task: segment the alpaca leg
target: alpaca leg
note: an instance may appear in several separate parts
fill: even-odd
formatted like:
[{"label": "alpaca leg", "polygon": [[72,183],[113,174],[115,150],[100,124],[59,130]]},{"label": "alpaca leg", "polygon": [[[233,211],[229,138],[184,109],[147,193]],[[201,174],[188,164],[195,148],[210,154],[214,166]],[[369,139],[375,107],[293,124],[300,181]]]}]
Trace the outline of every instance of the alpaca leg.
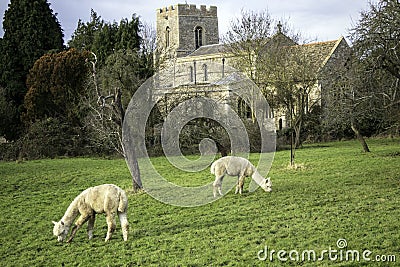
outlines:
[{"label": "alpaca leg", "polygon": [[218,183],[218,181],[219,183],[218,178],[216,178],[213,184],[213,194],[214,198],[215,198],[217,194]]},{"label": "alpaca leg", "polygon": [[238,181],[238,182],[237,186],[236,191],[239,191],[239,194],[242,194],[244,184],[245,178],[245,176],[241,176]]},{"label": "alpaca leg", "polygon": [[213,186],[213,193],[214,199],[217,195],[217,186],[218,186],[214,181]]},{"label": "alpaca leg", "polygon": [[93,214],[89,217],[88,224],[88,234],[89,240],[93,238],[93,231],[95,220],[95,214]]},{"label": "alpaca leg", "polygon": [[111,237],[114,231],[115,231],[116,225],[115,212],[112,212],[107,214],[106,219],[108,227],[108,230],[107,235],[105,239],[105,241],[107,241],[112,238]]},{"label": "alpaca leg", "polygon": [[221,195],[223,195],[222,190],[222,188],[221,183],[218,188],[218,191],[219,195],[223,196]]},{"label": "alpaca leg", "polygon": [[123,237],[124,241],[127,241],[128,239],[129,224],[127,218],[127,213],[120,213],[118,214],[121,225]]},{"label": "alpaca leg", "polygon": [[74,225],[74,228],[73,226],[71,234],[68,240],[67,239],[67,243],[73,242],[72,241],[76,233],[79,228],[77,225]]},{"label": "alpaca leg", "polygon": [[236,195],[239,191],[239,181],[240,177],[238,176],[237,184],[236,185],[235,193]]},{"label": "alpaca leg", "polygon": [[72,229],[72,231],[70,237],[67,241],[67,243],[73,242],[72,241],[74,237],[75,237],[76,233],[83,224],[88,220],[89,216],[87,216],[81,215],[77,221],[76,221],[75,225]]},{"label": "alpaca leg", "polygon": [[235,194],[239,193],[240,195],[241,193],[241,186],[240,188],[242,176],[240,175],[239,174],[238,178],[235,191]]},{"label": "alpaca leg", "polygon": [[217,190],[219,194],[219,195],[223,195],[222,192],[222,180],[224,176],[217,176],[216,174],[216,178],[213,184],[213,194],[215,198],[217,194]]}]

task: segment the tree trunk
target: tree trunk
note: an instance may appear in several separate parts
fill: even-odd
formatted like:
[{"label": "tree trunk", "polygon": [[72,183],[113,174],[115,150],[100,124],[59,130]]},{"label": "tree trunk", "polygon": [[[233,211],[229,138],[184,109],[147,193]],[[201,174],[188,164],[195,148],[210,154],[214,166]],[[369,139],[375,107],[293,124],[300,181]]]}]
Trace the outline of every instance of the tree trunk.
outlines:
[{"label": "tree trunk", "polygon": [[221,157],[224,157],[228,155],[228,151],[227,150],[220,142],[216,141],[215,141],[217,148],[221,155]]},{"label": "tree trunk", "polygon": [[369,148],[364,138],[361,133],[360,133],[356,122],[355,119],[352,119],[351,122],[351,128],[355,134],[357,138],[360,142],[363,148],[364,152],[370,152]]},{"label": "tree trunk", "polygon": [[128,164],[127,164],[131,174],[132,178],[132,185],[133,189],[135,192],[140,189],[143,188],[141,180],[140,172],[138,163],[136,153],[134,149],[134,143],[132,139],[132,135],[130,127],[124,127],[127,132],[124,136],[123,148],[124,152],[124,156]]},{"label": "tree trunk", "polygon": [[132,176],[132,187],[134,192],[136,192],[141,189],[142,189],[141,179],[140,176],[139,167],[137,163],[137,161],[135,161],[135,167],[131,170]]},{"label": "tree trunk", "polygon": [[295,150],[294,135],[294,131],[295,125],[293,117],[294,111],[294,107],[292,98],[292,94],[290,97],[290,103],[289,107],[290,113],[290,138],[291,138],[290,142],[291,146],[290,145],[291,150],[290,157],[290,165],[293,166],[294,166],[295,162]]},{"label": "tree trunk", "polygon": [[294,131],[295,130],[291,129],[291,138],[290,142],[291,146],[289,147],[291,147],[290,160],[290,166],[294,166],[295,162],[295,152],[294,135]]},{"label": "tree trunk", "polygon": [[300,147],[301,143],[301,132],[302,120],[300,117],[300,119],[297,124],[296,124],[294,128],[295,136],[295,140],[294,145],[296,149]]}]

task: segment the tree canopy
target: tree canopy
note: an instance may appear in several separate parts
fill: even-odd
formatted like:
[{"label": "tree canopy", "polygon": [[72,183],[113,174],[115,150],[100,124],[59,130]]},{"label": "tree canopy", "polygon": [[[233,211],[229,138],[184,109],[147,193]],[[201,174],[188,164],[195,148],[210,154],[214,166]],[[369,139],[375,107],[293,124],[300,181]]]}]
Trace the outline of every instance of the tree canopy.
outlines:
[{"label": "tree canopy", "polygon": [[396,78],[400,79],[400,4],[398,0],[381,0],[376,4],[370,4],[370,10],[361,12],[361,19],[351,31],[350,36],[352,40],[355,53],[357,57],[361,59],[373,69],[381,69],[386,71]]},{"label": "tree canopy", "polygon": [[[50,8],[50,4],[45,0],[11,0],[11,1],[5,13],[3,23],[4,35],[1,41],[0,50],[0,58],[2,63],[0,66],[0,85],[3,89],[1,102],[5,102],[8,106],[7,110],[14,112],[14,114],[0,114],[0,121],[7,121],[7,125],[0,124],[0,135],[4,135],[8,139],[15,139],[20,135],[21,131],[20,115],[25,94],[27,90],[25,83],[27,74],[36,60],[49,50],[59,50],[63,49],[63,33],[59,22],[56,16]],[[2,116],[11,116],[12,120],[4,119]]]},{"label": "tree canopy", "polygon": [[58,53],[46,54],[36,61],[29,73],[27,80],[28,91],[25,96],[24,105],[26,111],[23,116],[24,120],[31,122],[49,117],[61,119],[73,125],[79,125],[81,117],[79,103],[82,97],[85,93],[86,86],[89,75],[89,64],[86,62],[90,54],[88,51],[80,52],[75,49],[71,49]]},{"label": "tree canopy", "polygon": [[398,0],[381,0],[375,4],[370,4],[369,10],[361,12],[361,18],[350,32],[350,36],[353,43],[352,54],[344,69],[339,73],[340,79],[336,80],[334,84],[335,89],[329,92],[324,121],[328,128],[336,131],[341,128],[351,128],[363,146],[364,151],[370,151],[363,136],[379,133],[399,134],[400,120],[400,98],[399,94],[400,68],[400,4]]},{"label": "tree canopy", "polygon": [[104,63],[108,56],[112,54],[114,51],[123,50],[133,50],[137,51],[140,49],[141,41],[140,31],[141,29],[141,24],[139,18],[133,13],[131,20],[125,18],[121,20],[119,24],[115,22],[105,22],[92,8],[90,21],[85,23],[81,20],[78,21],[78,25],[72,36],[72,38],[68,43],[69,46],[79,49],[83,49],[96,53],[100,66]]}]

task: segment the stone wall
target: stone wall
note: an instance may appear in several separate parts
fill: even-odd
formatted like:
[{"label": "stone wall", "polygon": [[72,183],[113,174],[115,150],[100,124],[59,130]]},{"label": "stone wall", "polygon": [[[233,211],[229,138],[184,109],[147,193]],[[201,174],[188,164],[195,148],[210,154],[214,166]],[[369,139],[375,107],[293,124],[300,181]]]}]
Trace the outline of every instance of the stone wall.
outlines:
[{"label": "stone wall", "polygon": [[319,84],[321,88],[321,107],[326,108],[328,104],[328,95],[336,90],[337,90],[333,81],[337,80],[337,79],[342,73],[346,71],[346,63],[350,57],[350,48],[343,36],[338,42],[329,58],[320,73],[319,80]]},{"label": "stone wall", "polygon": [[[217,7],[213,6],[207,7],[202,4],[199,8],[195,5],[177,4],[178,5],[163,8],[157,10],[157,40],[159,48],[163,47],[165,51],[168,50],[172,57],[180,57],[185,56],[192,52],[196,49],[195,38],[195,31],[196,27],[201,27],[202,31],[202,45],[218,44],[219,40],[218,26]],[[169,49],[166,47],[167,43],[166,36],[167,26],[169,29]]]}]

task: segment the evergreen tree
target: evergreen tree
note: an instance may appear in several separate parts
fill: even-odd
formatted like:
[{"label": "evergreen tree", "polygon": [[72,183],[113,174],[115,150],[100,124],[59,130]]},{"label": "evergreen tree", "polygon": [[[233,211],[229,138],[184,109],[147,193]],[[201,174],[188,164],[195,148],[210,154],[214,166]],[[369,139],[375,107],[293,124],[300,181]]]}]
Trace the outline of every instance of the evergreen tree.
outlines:
[{"label": "evergreen tree", "polygon": [[[8,139],[17,139],[22,130],[20,115],[23,109],[23,102],[27,89],[25,82],[29,70],[37,59],[50,50],[63,49],[63,33],[59,22],[52,10],[47,0],[11,0],[11,1],[5,13],[3,22],[4,36],[1,42],[0,50],[2,57],[2,63],[0,66],[0,86],[2,89],[1,99],[0,103],[7,103],[6,109],[13,112],[12,114],[0,114],[0,136],[4,136]],[[2,118],[7,115],[7,119]],[[1,110],[5,107],[0,107]]]},{"label": "evergreen tree", "polygon": [[96,36],[101,29],[103,28],[105,23],[97,14],[92,8],[91,13],[90,21],[86,23],[79,19],[77,28],[72,35],[72,39],[68,42],[68,46],[79,49],[84,49],[91,52],[96,53],[94,45]]},{"label": "evergreen tree", "polygon": [[74,48],[87,50],[93,52],[97,57],[99,67],[102,67],[108,56],[112,55],[115,51],[123,50],[124,51],[130,50],[139,52],[142,40],[140,36],[141,26],[139,18],[134,13],[130,21],[126,18],[121,20],[119,24],[115,22],[105,22],[92,8],[90,21],[85,23],[80,20],[79,19],[77,28],[74,32],[71,39],[68,43],[69,46]]},{"label": "evergreen tree", "polygon": [[138,50],[140,47],[142,39],[141,38],[139,33],[140,33],[142,25],[141,24],[138,16],[137,18],[135,14],[133,14],[130,22],[127,18],[121,20],[118,29],[115,47],[116,50],[124,49],[128,50]]},{"label": "evergreen tree", "polygon": [[86,84],[89,74],[90,67],[87,63],[90,53],[86,51],[80,52],[73,48],[59,53],[47,54],[37,60],[27,76],[27,82],[28,90],[25,96],[24,106],[25,110],[22,119],[27,122],[33,122],[50,117],[57,118],[67,123],[71,126],[79,126],[83,117],[85,107],[80,106],[81,97],[85,95]]}]

